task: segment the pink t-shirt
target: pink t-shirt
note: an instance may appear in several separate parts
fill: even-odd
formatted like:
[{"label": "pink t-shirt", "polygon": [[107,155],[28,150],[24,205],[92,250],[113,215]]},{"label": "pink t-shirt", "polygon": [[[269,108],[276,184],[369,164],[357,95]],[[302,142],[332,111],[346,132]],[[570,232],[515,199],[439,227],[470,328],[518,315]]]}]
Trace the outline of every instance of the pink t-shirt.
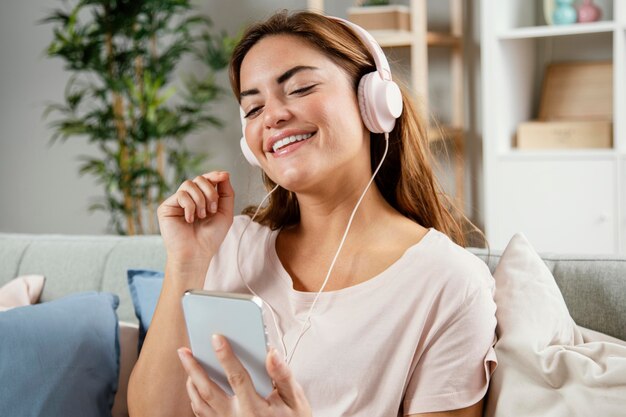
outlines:
[{"label": "pink t-shirt", "polygon": [[[344,289],[322,293],[312,314],[311,327],[303,336],[289,365],[304,390],[316,417],[361,416],[397,416],[457,409],[467,407],[479,401],[487,391],[490,376],[497,362],[493,348],[496,323],[493,295],[494,281],[484,262],[454,243],[445,235],[431,228],[424,238],[405,252],[402,257],[378,275],[364,282]],[[294,291],[290,276],[281,264],[275,249],[277,232],[256,223],[250,224],[243,237],[237,260],[237,243],[249,217],[237,216],[225,240],[210,265],[205,282],[205,290],[249,293],[238,274],[236,263],[240,263],[243,277],[251,288],[274,309],[287,349],[290,354],[316,293]],[[270,312],[265,307],[264,316],[270,344],[282,353],[282,346]]]}]

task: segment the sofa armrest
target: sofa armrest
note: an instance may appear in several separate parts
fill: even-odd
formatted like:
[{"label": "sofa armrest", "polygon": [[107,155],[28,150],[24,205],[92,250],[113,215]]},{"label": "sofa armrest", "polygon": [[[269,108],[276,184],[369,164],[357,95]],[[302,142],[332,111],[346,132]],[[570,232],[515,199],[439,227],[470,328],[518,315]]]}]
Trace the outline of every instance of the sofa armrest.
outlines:
[{"label": "sofa armrest", "polygon": [[119,326],[120,354],[120,368],[118,386],[118,390],[116,394],[112,411],[112,417],[128,417],[127,396],[128,381],[132,370],[137,360],[138,356],[137,352],[139,328],[137,324],[128,322],[120,321]]}]

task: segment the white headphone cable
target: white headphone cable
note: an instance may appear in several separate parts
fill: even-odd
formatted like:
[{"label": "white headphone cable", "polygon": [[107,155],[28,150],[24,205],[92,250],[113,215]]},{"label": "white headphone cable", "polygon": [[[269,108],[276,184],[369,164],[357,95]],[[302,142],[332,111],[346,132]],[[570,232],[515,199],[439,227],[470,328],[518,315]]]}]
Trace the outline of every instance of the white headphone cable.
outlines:
[{"label": "white headphone cable", "polygon": [[384,134],[385,142],[385,149],[382,157],[376,169],[373,173],[367,185],[362,193],[353,210],[339,246],[330,266],[322,286],[316,295],[301,329],[301,331],[296,341],[287,361],[287,364],[289,364],[302,337],[310,327],[310,321],[313,310],[321,294],[325,288],[329,280],[332,271],[347,237],[357,210],[374,180],[376,175],[380,169],[386,157],[389,146],[389,135],[386,131]]},{"label": "white headphone cable", "polygon": [[[298,337],[291,352],[288,357],[283,333],[278,326],[274,310],[269,303],[264,300],[270,311],[273,319],[277,334],[281,342],[286,362],[290,364],[297,347],[304,334],[310,329],[310,320],[315,306],[321,294],[325,288],[329,280],[331,274],[348,234],[357,210],[374,180],[386,157],[389,146],[389,134],[384,132],[385,144],[385,149],[382,157],[377,167],[373,173],[367,185],[362,193],[353,210],[350,217],[339,246],[320,289],[317,293],[309,310]],[[237,247],[236,263],[240,279],[252,294],[262,299],[247,283],[244,279],[240,269],[239,256],[240,246],[244,233],[257,215],[264,202],[280,185],[276,185],[265,197],[259,205],[255,212],[246,225],[240,235]]]},{"label": "white headphone cable", "polygon": [[279,185],[277,184],[263,199],[259,205],[258,205],[254,214],[247,223],[241,233],[239,237],[237,247],[236,260],[237,268],[240,280],[252,294],[263,300],[264,304],[267,305],[272,317],[277,334],[281,342],[285,359],[287,355],[286,347],[284,341],[284,336],[282,336],[282,332],[278,326],[277,321],[273,307],[264,299],[257,294],[247,283],[244,279],[241,270],[239,260],[239,255],[241,242],[244,235],[248,227],[256,217],[261,208],[263,204],[269,197],[272,193],[278,189]]}]

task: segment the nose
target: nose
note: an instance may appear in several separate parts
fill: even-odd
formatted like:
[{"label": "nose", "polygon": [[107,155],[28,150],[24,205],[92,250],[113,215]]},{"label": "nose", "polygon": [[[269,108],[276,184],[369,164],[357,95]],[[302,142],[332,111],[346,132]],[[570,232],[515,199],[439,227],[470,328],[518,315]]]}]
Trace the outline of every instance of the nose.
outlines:
[{"label": "nose", "polygon": [[292,115],[288,107],[283,100],[277,97],[266,100],[263,113],[264,119],[264,125],[266,129],[270,129],[279,127],[287,121],[292,117]]}]

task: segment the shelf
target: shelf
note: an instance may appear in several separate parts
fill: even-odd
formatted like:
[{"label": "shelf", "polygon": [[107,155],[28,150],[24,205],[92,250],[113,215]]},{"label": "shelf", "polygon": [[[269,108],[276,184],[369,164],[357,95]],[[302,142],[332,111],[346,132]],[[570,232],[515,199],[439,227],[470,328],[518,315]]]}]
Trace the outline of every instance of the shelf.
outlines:
[{"label": "shelf", "polygon": [[393,30],[371,30],[370,33],[379,44],[382,47],[399,47],[410,46],[413,40],[413,36],[412,32],[407,31]]},{"label": "shelf", "polygon": [[[406,47],[411,46],[416,36],[411,31],[389,30],[373,30],[369,32],[382,47]],[[462,42],[461,37],[442,32],[427,32],[427,42],[428,46],[450,47],[460,47]]]},{"label": "shelf", "polygon": [[[626,127],[622,119],[626,109],[626,95],[625,0],[597,0],[606,20],[590,23],[578,23],[567,25],[548,25],[543,23],[546,13],[543,0],[480,0],[481,13],[482,129],[483,217],[485,233],[492,246],[505,247],[514,232],[522,232],[532,239],[533,246],[546,252],[581,253],[626,254]],[[521,123],[537,119],[554,101],[561,101],[559,113],[574,107],[575,102],[586,106],[572,112],[568,120],[575,121],[575,114],[592,115],[600,106],[612,108],[612,146],[601,148],[590,147],[595,142],[582,143],[586,148],[555,148],[537,149],[516,147],[516,136]],[[612,69],[599,76],[574,75],[565,71],[554,71],[558,63],[597,63],[611,61]],[[594,87],[594,82],[610,84],[603,89]],[[536,141],[541,134],[529,132]],[[583,140],[586,133],[575,131]],[[603,136],[606,132],[590,133]],[[559,98],[549,101],[550,96]]]},{"label": "shelf", "polygon": [[546,37],[563,36],[584,34],[593,33],[605,33],[614,31],[620,26],[611,20],[591,23],[564,25],[542,26],[527,27],[519,28],[500,33],[497,38],[501,40],[537,38]]},{"label": "shelf", "polygon": [[540,150],[512,149],[498,155],[498,159],[504,161],[508,161],[557,160],[574,160],[581,161],[604,160],[608,161],[617,159],[619,153],[614,149],[562,149]]},{"label": "shelf", "polygon": [[437,32],[427,32],[427,43],[429,46],[452,47],[457,47],[457,48],[462,46],[462,37],[458,36],[447,33]]}]

